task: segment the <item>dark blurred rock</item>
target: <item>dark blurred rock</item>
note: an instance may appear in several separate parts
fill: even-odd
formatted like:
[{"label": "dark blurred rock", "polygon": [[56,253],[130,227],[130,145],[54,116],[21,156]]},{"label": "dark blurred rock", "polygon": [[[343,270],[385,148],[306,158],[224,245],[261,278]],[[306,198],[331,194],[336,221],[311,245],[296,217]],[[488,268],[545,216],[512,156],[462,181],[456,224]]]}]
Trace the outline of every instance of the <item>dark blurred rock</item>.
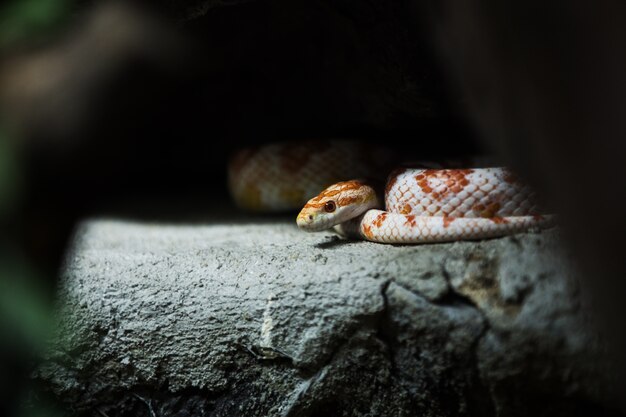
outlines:
[{"label": "dark blurred rock", "polygon": [[585,0],[545,2],[537,0],[512,3],[435,1],[415,2],[425,6],[421,12],[433,16],[432,37],[460,94],[467,98],[465,110],[479,130],[482,140],[498,151],[510,165],[530,181],[561,218],[566,244],[575,252],[581,274],[584,299],[592,299],[599,318],[596,324],[610,337],[616,368],[622,369],[622,397],[626,405],[626,334],[622,331],[626,310],[626,264],[623,260],[623,237],[626,231],[626,187],[622,186],[626,179],[626,4],[618,1],[603,1],[590,8]]}]

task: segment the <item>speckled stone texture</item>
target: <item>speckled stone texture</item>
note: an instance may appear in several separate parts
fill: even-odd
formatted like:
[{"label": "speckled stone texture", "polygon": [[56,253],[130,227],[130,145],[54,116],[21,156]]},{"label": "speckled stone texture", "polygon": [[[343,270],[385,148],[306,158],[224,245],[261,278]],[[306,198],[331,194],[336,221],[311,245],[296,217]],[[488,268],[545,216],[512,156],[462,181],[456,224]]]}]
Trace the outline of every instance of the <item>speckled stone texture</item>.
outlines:
[{"label": "speckled stone texture", "polygon": [[415,246],[397,246],[342,240],[329,233],[309,234],[298,231],[292,219],[277,218],[259,220],[190,224],[155,224],[110,220],[84,221],[77,230],[62,276],[59,298],[60,332],[34,376],[63,407],[90,415],[125,416],[205,415],[216,416],[402,416],[585,415],[613,410],[610,366],[582,308],[568,255],[561,251],[557,229],[487,241]]}]

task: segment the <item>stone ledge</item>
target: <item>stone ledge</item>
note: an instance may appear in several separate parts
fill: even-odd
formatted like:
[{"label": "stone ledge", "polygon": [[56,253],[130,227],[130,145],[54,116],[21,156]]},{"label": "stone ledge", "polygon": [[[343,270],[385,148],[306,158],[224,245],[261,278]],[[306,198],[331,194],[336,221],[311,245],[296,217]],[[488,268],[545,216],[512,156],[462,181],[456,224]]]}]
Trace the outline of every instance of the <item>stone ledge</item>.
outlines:
[{"label": "stone ledge", "polygon": [[360,415],[519,415],[552,412],[580,415],[610,410],[614,401],[608,364],[602,360],[602,348],[581,311],[578,289],[567,255],[560,249],[558,231],[553,230],[485,241],[415,246],[395,246],[341,240],[329,233],[308,234],[297,231],[292,218],[252,223],[181,225],[150,224],[108,220],[85,221],[78,229],[63,272],[59,298],[60,330],[56,341],[35,375],[66,406],[91,413],[102,412],[109,416],[128,415]]}]

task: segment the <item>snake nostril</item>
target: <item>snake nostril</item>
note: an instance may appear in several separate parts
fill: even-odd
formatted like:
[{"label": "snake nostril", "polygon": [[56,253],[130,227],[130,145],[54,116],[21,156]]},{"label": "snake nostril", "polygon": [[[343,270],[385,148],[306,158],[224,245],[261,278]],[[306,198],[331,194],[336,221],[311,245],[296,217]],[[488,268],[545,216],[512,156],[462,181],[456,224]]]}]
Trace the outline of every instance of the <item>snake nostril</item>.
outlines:
[{"label": "snake nostril", "polygon": [[308,217],[308,219],[312,221],[313,219],[313,215],[310,214]]}]

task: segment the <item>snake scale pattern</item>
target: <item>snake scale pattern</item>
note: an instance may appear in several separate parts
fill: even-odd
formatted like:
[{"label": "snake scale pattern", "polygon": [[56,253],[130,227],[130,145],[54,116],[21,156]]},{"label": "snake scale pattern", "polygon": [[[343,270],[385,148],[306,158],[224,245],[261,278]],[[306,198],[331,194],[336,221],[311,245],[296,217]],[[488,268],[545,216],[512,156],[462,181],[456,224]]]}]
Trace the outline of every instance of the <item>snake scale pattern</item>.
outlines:
[{"label": "snake scale pattern", "polygon": [[382,243],[410,244],[491,238],[553,225],[553,216],[542,213],[532,189],[506,168],[497,167],[445,168],[427,168],[406,166],[390,171],[384,187],[378,187],[376,178],[383,179],[395,160],[392,152],[382,147],[347,141],[315,141],[292,144],[278,143],[243,150],[236,154],[229,164],[229,189],[236,203],[243,209],[257,211],[280,211],[302,209],[297,217],[297,226],[306,231],[319,231],[333,228],[342,235]]}]

